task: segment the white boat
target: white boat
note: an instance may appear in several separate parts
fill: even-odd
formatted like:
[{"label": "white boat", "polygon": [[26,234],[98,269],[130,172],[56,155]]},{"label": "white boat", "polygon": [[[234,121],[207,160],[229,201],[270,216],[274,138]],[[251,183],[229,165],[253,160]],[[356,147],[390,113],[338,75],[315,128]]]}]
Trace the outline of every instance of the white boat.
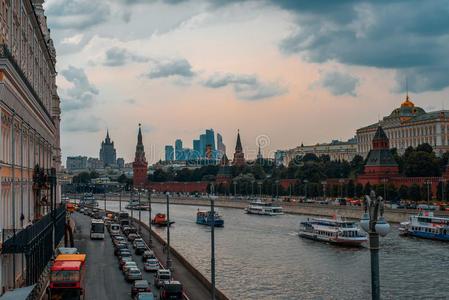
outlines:
[{"label": "white boat", "polygon": [[444,241],[449,241],[449,217],[435,217],[432,212],[421,212],[417,215],[413,215],[409,217],[409,221],[401,222],[400,225],[399,231],[401,235],[437,240]]},{"label": "white boat", "polygon": [[245,208],[245,212],[248,214],[267,215],[271,216],[280,215],[284,214],[283,213],[283,209],[282,207],[271,202],[264,202],[260,200],[255,200],[257,201],[253,201]]},{"label": "white boat", "polygon": [[358,227],[355,222],[343,220],[339,217],[332,218],[334,219],[320,218],[312,218],[300,223],[299,232],[299,236],[304,238],[346,246],[361,246],[361,244],[367,241],[367,237]]}]

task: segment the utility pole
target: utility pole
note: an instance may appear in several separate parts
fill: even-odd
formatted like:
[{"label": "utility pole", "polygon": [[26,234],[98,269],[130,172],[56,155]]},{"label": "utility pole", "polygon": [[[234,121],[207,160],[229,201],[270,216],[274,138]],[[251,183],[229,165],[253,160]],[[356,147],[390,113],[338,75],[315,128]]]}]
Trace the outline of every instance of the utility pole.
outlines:
[{"label": "utility pole", "polygon": [[[212,300],[215,300],[215,249],[215,240],[214,233],[215,221],[214,200],[213,198],[210,198],[211,208],[211,214],[212,218],[211,227],[211,273],[212,293]],[[213,189],[213,184],[212,187]]]},{"label": "utility pole", "polygon": [[152,247],[152,231],[151,216],[152,212],[151,201],[151,191],[152,190],[148,189],[148,208],[149,214],[148,214],[149,232],[149,246]]},{"label": "utility pole", "polygon": [[170,249],[170,224],[169,205],[169,194],[167,191],[166,196],[166,204],[167,222],[167,254],[166,263],[167,269],[171,269]]}]

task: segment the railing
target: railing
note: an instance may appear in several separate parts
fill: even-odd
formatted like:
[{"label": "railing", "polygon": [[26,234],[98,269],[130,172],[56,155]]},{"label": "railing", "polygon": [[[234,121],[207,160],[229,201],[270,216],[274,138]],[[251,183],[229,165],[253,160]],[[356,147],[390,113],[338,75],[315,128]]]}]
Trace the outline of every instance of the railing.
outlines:
[{"label": "railing", "polygon": [[48,117],[53,124],[54,122],[52,118],[47,109],[43,103],[33,87],[20,67],[5,44],[0,44],[0,58],[4,58],[8,59],[27,87],[45,113]]}]

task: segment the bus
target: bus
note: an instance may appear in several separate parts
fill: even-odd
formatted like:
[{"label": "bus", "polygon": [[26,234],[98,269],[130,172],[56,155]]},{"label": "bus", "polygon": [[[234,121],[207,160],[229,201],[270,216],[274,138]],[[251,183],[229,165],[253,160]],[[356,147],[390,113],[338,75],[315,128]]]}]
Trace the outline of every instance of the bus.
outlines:
[{"label": "bus", "polygon": [[91,222],[90,238],[93,239],[104,239],[105,225],[103,220],[99,219],[92,219]]},{"label": "bus", "polygon": [[67,300],[77,300],[84,299],[84,277],[85,269],[84,271],[86,255],[84,254],[62,254],[57,256],[53,264],[50,269],[50,281],[47,289],[48,299],[51,300],[58,300],[62,299]]}]

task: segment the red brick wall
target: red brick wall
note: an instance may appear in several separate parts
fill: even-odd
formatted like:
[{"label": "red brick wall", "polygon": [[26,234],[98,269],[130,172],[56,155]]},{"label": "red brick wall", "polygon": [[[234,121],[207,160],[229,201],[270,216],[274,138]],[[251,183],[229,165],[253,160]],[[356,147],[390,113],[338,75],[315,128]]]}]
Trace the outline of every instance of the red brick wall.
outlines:
[{"label": "red brick wall", "polygon": [[154,190],[158,192],[178,192],[189,193],[198,192],[203,193],[207,192],[208,182],[149,182],[146,187],[151,190]]}]

